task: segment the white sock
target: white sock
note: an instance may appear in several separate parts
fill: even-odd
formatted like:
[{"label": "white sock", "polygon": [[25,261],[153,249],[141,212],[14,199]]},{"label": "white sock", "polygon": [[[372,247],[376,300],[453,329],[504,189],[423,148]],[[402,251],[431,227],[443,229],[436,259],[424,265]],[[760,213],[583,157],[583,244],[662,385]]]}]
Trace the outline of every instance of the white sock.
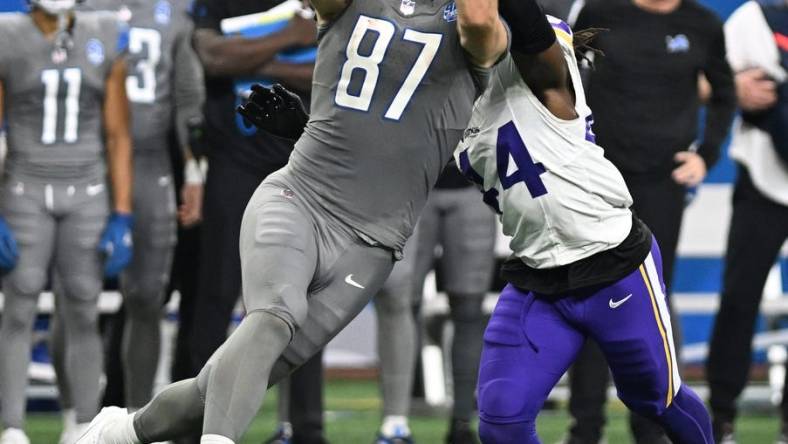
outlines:
[{"label": "white sock", "polygon": [[210,434],[202,435],[200,440],[200,444],[235,444],[234,441],[226,437],[220,435]]},{"label": "white sock", "polygon": [[105,428],[102,438],[106,444],[140,444],[140,441],[135,432],[133,425],[134,414],[128,414],[126,417],[109,427]]},{"label": "white sock", "polygon": [[380,432],[385,437],[410,436],[411,432],[408,423],[408,418],[405,416],[389,415],[384,417]]}]

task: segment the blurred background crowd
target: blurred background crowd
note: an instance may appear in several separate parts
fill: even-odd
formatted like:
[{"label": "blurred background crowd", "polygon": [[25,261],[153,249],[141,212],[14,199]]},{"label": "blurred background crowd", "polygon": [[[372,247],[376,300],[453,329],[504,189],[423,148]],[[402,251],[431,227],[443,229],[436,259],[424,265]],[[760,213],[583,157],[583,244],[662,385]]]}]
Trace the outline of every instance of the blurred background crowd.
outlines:
[{"label": "blurred background crowd", "polygon": [[[71,441],[101,405],[144,406],[162,383],[194,377],[243,315],[238,237],[245,205],[260,182],[286,163],[293,143],[259,131],[234,112],[254,83],[283,84],[308,104],[318,35],[314,20],[302,13],[299,0],[86,0],[77,5],[77,14],[110,11],[63,45],[87,44],[82,74],[34,69],[58,61],[58,46],[39,63],[35,49],[41,38],[16,19],[0,20],[0,118],[8,129],[0,210],[0,267],[5,268],[0,329],[0,444]],[[788,402],[783,402],[786,372],[788,266],[783,245],[788,235],[788,4],[785,0],[577,0],[543,0],[544,9],[580,30],[597,29],[601,32],[582,58],[595,139],[623,174],[635,201],[634,210],[652,229],[661,246],[677,346],[682,348],[684,379],[702,388],[711,409],[718,442],[735,443],[738,406],[766,406],[780,411],[770,442],[787,442]],[[406,443],[389,439],[421,428],[410,416],[432,411],[446,417],[439,438],[422,442],[474,443],[475,387],[483,329],[502,283],[496,269],[506,258],[507,245],[493,214],[452,164],[440,178],[401,260],[369,308],[323,351],[279,386],[276,428],[267,442],[306,444],[327,442],[323,378],[379,382],[380,401],[373,428],[363,431],[364,442]],[[591,341],[552,398],[561,409],[567,401],[570,421],[562,424],[559,436],[568,443],[604,443],[609,379],[607,364]],[[79,81],[73,102],[79,112],[80,138],[103,148],[74,161],[101,164],[73,176],[71,159],[62,156],[51,168],[33,168],[25,135],[43,146],[74,143],[68,105],[63,118],[49,104],[50,95],[71,94]],[[57,43],[65,25],[36,16],[47,1],[0,0],[0,11],[28,14],[40,32]],[[43,439],[26,415],[27,410],[62,409],[62,431]],[[670,442],[660,428],[642,417],[627,420],[633,441],[642,444]],[[46,118],[33,130],[24,130],[31,105]],[[102,271],[96,248],[107,245],[107,264]],[[765,442],[740,433],[739,442]],[[118,22],[109,32],[99,20]],[[112,205],[101,188],[109,183]],[[113,121],[128,114],[130,125]],[[21,85],[31,77],[37,87]]]}]

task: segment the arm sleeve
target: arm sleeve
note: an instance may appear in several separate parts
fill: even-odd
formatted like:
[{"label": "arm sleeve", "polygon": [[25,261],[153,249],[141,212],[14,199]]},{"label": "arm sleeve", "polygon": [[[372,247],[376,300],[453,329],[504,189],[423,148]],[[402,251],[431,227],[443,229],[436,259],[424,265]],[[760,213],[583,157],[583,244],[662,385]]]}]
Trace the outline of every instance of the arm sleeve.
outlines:
[{"label": "arm sleeve", "polygon": [[174,70],[173,74],[174,90],[173,94],[175,113],[175,126],[180,145],[184,150],[189,146],[188,126],[189,122],[202,117],[202,108],[205,98],[203,70],[198,58],[191,44],[192,25],[186,20],[183,28],[177,37],[174,48]]},{"label": "arm sleeve", "polygon": [[707,58],[703,71],[712,87],[712,95],[707,106],[706,122],[703,140],[698,150],[698,154],[701,155],[709,169],[719,158],[721,145],[728,133],[733,119],[736,107],[736,100],[735,85],[732,72],[726,58],[726,52],[725,39],[721,23],[715,20],[712,31],[712,39]]},{"label": "arm sleeve", "polygon": [[506,23],[517,24],[514,28],[509,28],[511,49],[523,54],[537,54],[546,50],[557,40],[552,27],[548,21],[542,8],[533,0],[499,0],[499,7],[500,15]]}]

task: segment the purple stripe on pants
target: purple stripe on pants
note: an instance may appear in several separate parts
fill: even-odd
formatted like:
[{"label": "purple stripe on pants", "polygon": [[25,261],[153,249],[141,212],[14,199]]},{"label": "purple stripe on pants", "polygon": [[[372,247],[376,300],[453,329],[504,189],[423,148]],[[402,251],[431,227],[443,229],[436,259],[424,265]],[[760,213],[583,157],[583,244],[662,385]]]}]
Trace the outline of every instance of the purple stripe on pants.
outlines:
[{"label": "purple stripe on pants", "polygon": [[621,280],[604,288],[585,289],[558,296],[547,297],[521,291],[510,285],[504,289],[485,333],[479,380],[480,433],[485,444],[520,443],[539,443],[535,428],[535,419],[549,393],[574,360],[587,337],[594,339],[604,351],[611,369],[619,397],[632,410],[661,422],[676,443],[712,443],[710,421],[702,403],[687,387],[681,387],[672,350],[670,324],[662,290],[659,248],[654,241],[651,253],[642,266]]}]

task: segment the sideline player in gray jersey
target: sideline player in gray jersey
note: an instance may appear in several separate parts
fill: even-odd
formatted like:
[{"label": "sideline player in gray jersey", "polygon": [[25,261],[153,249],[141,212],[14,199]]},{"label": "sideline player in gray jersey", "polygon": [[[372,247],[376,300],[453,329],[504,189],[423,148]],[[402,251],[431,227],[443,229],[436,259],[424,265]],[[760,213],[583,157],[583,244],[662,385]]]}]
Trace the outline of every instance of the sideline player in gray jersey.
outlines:
[{"label": "sideline player in gray jersey", "polygon": [[[35,0],[30,14],[0,14],[0,105],[8,124],[8,149],[1,194],[0,211],[9,228],[0,230],[4,246],[13,238],[18,244],[18,257],[3,281],[3,292],[6,298],[0,337],[0,398],[4,431],[0,441],[5,444],[28,443],[23,430],[28,362],[38,296],[47,282],[50,268],[59,276],[62,289],[58,304],[63,316],[66,346],[65,363],[78,422],[86,423],[98,408],[101,344],[97,328],[97,301],[104,275],[118,274],[131,258],[131,146],[128,125],[128,108],[125,90],[125,64],[120,55],[125,51],[126,32],[113,15],[73,12],[75,0]],[[107,172],[110,180],[111,198],[105,193]],[[103,268],[102,250],[107,256]]]},{"label": "sideline player in gray jersey", "polygon": [[[135,411],[151,400],[160,351],[161,332],[160,328],[161,310],[170,271],[176,233],[176,212],[175,193],[169,154],[169,136],[174,124],[186,165],[186,184],[182,190],[181,220],[185,225],[197,223],[202,190],[202,174],[188,146],[188,124],[201,118],[204,89],[201,66],[191,45],[192,23],[186,13],[189,6],[186,0],[93,0],[86,7],[91,9],[116,12],[129,26],[128,76],[126,80],[126,90],[131,107],[134,168],[133,208],[135,220],[132,236],[135,249],[132,261],[121,277],[121,289],[124,297],[125,319],[121,355],[123,368],[126,406]],[[63,372],[61,360],[55,359],[59,374]]]},{"label": "sideline player in gray jersey", "polygon": [[285,168],[266,179],[250,201],[242,223],[240,245],[243,275],[243,296],[248,315],[195,379],[172,384],[143,409],[131,415],[119,408],[104,409],[78,443],[149,443],[173,438],[202,425],[201,444],[239,442],[261,405],[268,386],[291,371],[322,347],[366,305],[388,276],[430,191],[468,122],[473,102],[480,89],[472,73],[486,74],[507,48],[507,31],[499,17],[497,0],[462,0],[418,3],[408,0],[314,0],[321,28],[312,99],[312,118]]}]

